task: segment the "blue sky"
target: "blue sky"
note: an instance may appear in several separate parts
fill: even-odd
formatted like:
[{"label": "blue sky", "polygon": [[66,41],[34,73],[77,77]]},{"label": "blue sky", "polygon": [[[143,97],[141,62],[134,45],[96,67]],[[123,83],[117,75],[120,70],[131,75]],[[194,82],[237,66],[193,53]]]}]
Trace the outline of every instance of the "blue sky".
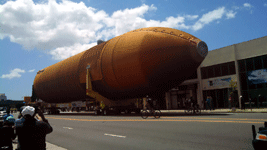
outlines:
[{"label": "blue sky", "polygon": [[24,96],[31,96],[32,85],[37,71],[83,51],[95,45],[98,39],[108,40],[114,37],[135,29],[154,26],[175,28],[191,34],[206,42],[210,51],[227,46],[262,37],[267,35],[267,0],[248,1],[238,0],[227,0],[221,1],[207,0],[203,1],[197,0],[120,0],[87,0],[83,1],[27,0],[20,0],[14,1],[0,0],[0,93],[5,93],[8,99],[17,100],[22,100]]}]

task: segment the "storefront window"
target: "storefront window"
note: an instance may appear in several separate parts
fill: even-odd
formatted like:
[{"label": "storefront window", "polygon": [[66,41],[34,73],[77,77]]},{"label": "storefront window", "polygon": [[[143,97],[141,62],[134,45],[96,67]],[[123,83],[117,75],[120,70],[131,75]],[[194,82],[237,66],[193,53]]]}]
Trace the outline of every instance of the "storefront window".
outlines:
[{"label": "storefront window", "polygon": [[222,64],[222,76],[230,75],[229,74],[228,64]]},{"label": "storefront window", "polygon": [[230,62],[229,65],[229,71],[230,75],[235,74],[236,73],[235,68],[235,63],[234,62]]},{"label": "storefront window", "polygon": [[249,102],[249,96],[247,91],[242,91],[241,94],[243,97],[245,101],[245,102]]},{"label": "storefront window", "polygon": [[255,70],[262,69],[262,61],[261,57],[256,57],[255,59],[254,57],[255,66]]},{"label": "storefront window", "polygon": [[240,77],[241,87],[242,90],[247,90],[247,77],[246,73],[240,73]]},{"label": "storefront window", "polygon": [[201,68],[201,75],[202,79],[207,79],[207,75],[208,71],[207,72],[207,67],[203,67],[205,68]]},{"label": "storefront window", "polygon": [[245,72],[245,60],[242,60],[238,61],[239,68],[239,72]]},{"label": "storefront window", "polygon": [[265,83],[261,83],[263,84],[257,84],[257,88],[259,89],[260,88],[264,88]]},{"label": "storefront window", "polygon": [[254,84],[249,84],[249,89],[256,89],[256,85]]},{"label": "storefront window", "polygon": [[214,76],[214,71],[212,66],[211,66],[209,67],[208,68],[208,78],[213,78]]},{"label": "storefront window", "polygon": [[267,69],[267,55],[263,56],[262,57],[263,63],[263,67]]},{"label": "storefront window", "polygon": [[221,67],[221,65],[215,65],[214,67],[215,77],[217,77],[222,76]]},{"label": "storefront window", "polygon": [[247,71],[250,71],[254,70],[254,63],[253,58],[249,58],[251,59],[247,59],[246,62]]}]

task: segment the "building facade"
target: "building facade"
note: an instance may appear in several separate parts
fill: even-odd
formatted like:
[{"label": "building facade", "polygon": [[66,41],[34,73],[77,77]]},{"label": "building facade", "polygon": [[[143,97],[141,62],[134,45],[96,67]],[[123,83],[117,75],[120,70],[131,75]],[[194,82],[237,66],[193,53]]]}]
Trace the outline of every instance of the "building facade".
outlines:
[{"label": "building facade", "polygon": [[7,96],[6,98],[5,93],[2,94],[1,92],[0,97],[0,101],[6,101],[7,100]]},{"label": "building facade", "polygon": [[[233,89],[231,85],[236,84],[237,98],[242,95],[245,101],[245,107],[267,107],[266,97],[267,99],[267,36],[252,40],[210,51],[205,59],[199,67],[194,75],[177,87],[166,93],[166,105],[167,109],[181,109],[185,108],[185,100],[191,97],[197,99],[199,105],[203,108],[205,107],[205,101],[207,96],[211,96],[213,100],[213,108],[230,108],[229,96]],[[238,105],[241,109],[241,101],[239,100]]]}]

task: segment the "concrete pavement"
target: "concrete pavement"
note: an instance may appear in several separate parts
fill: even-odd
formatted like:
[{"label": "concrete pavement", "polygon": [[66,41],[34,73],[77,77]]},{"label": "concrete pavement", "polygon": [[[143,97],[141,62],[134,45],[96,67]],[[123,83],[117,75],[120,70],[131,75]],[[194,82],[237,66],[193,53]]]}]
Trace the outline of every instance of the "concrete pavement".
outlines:
[{"label": "concrete pavement", "polygon": [[[202,108],[201,112],[216,113],[267,113],[267,108],[254,108],[252,109],[244,109],[246,110],[242,109],[222,109],[208,110],[204,109],[204,111]],[[161,112],[184,112],[184,110],[161,110]]]},{"label": "concrete pavement", "polygon": [[[50,143],[46,142],[46,149],[49,150],[67,150],[67,149],[60,147]],[[17,149],[17,143],[13,143],[13,149]]]}]

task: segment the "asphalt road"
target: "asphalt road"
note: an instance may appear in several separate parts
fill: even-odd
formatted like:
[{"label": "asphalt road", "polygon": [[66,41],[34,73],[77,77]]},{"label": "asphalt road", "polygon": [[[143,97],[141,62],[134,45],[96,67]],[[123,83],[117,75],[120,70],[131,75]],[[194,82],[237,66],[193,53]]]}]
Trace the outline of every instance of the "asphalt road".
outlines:
[{"label": "asphalt road", "polygon": [[208,113],[196,116],[186,115],[183,113],[164,114],[160,119],[155,119],[151,117],[147,119],[143,119],[139,116],[133,115],[135,114],[124,116],[95,116],[92,114],[78,113],[65,113],[67,114],[55,115],[46,115],[47,120],[48,119],[54,130],[51,134],[47,135],[47,142],[51,143],[70,150],[93,150],[114,149],[118,150],[135,149],[139,149],[168,150],[178,149],[183,150],[253,150],[251,141],[252,139],[252,133],[251,126],[253,123],[258,131],[258,127],[263,126],[264,121],[267,121],[267,117],[266,113],[238,113],[234,114],[228,113]]}]

